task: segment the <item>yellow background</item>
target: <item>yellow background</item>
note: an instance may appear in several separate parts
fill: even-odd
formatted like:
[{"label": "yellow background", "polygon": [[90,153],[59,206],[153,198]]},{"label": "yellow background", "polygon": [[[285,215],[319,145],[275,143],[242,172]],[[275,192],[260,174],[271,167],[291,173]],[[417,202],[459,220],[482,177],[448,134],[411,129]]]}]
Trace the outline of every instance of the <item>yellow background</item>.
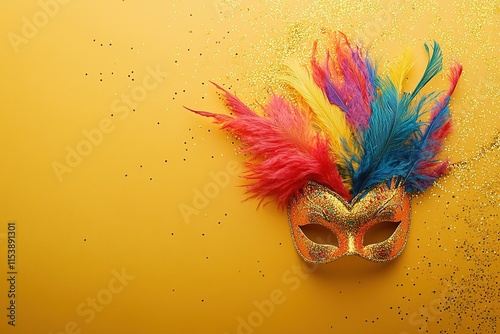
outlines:
[{"label": "yellow background", "polygon": [[[499,314],[499,145],[499,2],[405,1],[233,1],[221,0],[177,1],[2,1],[0,119],[0,291],[1,333],[381,333],[456,332],[495,333]],[[264,101],[270,87],[277,88],[278,64],[291,54],[308,57],[313,39],[324,38],[322,30],[340,30],[369,46],[373,57],[379,59],[382,70],[407,47],[414,49],[417,62],[410,75],[418,78],[426,61],[422,43],[437,40],[444,51],[446,68],[454,58],[462,62],[465,70],[451,104],[456,129],[447,142],[447,153],[454,165],[450,174],[426,192],[413,198],[411,234],[404,253],[392,263],[376,264],[351,256],[317,268],[305,266],[293,247],[285,214],[272,204],[257,209],[258,201],[246,201],[240,176],[244,158],[236,153],[234,139],[214,127],[210,121],[187,112],[182,106],[222,112],[224,108],[210,80],[225,84],[251,105]],[[16,222],[17,318],[15,327],[7,326],[7,223]],[[444,74],[432,82],[432,89],[447,87]],[[79,158],[67,158],[74,149],[84,153]]]}]

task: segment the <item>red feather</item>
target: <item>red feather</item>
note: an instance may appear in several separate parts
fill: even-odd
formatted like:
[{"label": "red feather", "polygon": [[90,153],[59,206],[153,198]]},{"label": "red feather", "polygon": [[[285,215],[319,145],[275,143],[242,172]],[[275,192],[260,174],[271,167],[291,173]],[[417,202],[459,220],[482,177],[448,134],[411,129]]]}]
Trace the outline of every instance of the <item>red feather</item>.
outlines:
[{"label": "red feather", "polygon": [[311,66],[313,79],[318,87],[319,87],[324,91],[322,92],[326,92],[326,63],[323,67],[318,63],[317,58],[317,51],[318,41],[316,40],[313,45],[313,50],[311,58]]},{"label": "red feather", "polygon": [[452,95],[455,89],[462,72],[463,68],[461,64],[457,62],[452,67],[450,71],[449,79],[451,84],[447,93],[448,97]]},{"label": "red feather", "polygon": [[[450,86],[447,92],[442,96],[440,98],[438,102],[431,111],[429,120],[429,124],[431,124],[443,109],[448,105],[449,99],[453,93],[460,77],[462,72],[462,65],[458,63],[451,67],[449,76]],[[442,143],[446,137],[452,130],[452,124],[451,117],[448,117],[446,122],[438,129],[433,132],[430,136],[430,139],[433,141]]]},{"label": "red feather", "polygon": [[233,112],[235,117],[199,111],[190,110],[200,115],[214,118],[215,122],[222,125],[221,129],[228,129],[243,141],[242,152],[251,154],[251,158],[246,164],[248,171],[244,178],[255,181],[247,186],[247,190],[252,194],[249,198],[258,198],[263,199],[270,196],[276,198],[281,208],[285,208],[292,197],[296,196],[309,180],[313,180],[330,188],[349,201],[351,196],[344,184],[329,150],[329,140],[313,130],[309,114],[290,104],[282,97],[273,95],[267,105],[263,107],[265,116],[259,116],[234,95],[217,85],[219,89],[223,90],[227,105]]}]

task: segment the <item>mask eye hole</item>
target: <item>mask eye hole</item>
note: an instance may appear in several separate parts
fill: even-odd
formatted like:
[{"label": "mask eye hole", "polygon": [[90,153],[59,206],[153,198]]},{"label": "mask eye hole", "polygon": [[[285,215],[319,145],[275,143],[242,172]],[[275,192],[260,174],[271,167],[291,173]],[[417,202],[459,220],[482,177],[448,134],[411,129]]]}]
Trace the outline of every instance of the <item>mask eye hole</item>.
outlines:
[{"label": "mask eye hole", "polygon": [[338,239],[334,232],[324,226],[317,224],[307,224],[309,225],[299,226],[299,227],[304,234],[305,234],[307,238],[314,242],[318,244],[322,244],[331,245],[339,247]]},{"label": "mask eye hole", "polygon": [[397,228],[401,222],[387,221],[383,221],[376,224],[367,230],[363,238],[363,247],[368,245],[378,243],[387,240],[394,232]]}]

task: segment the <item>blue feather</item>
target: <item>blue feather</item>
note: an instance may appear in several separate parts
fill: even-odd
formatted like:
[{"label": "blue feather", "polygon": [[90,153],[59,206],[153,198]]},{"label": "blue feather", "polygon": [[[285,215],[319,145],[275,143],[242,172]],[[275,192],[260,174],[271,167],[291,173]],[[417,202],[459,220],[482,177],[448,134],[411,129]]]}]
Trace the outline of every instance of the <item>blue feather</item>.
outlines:
[{"label": "blue feather", "polygon": [[419,169],[421,163],[433,165],[434,164],[439,165],[440,161],[435,158],[440,151],[443,144],[443,140],[447,133],[446,132],[440,136],[436,136],[437,131],[442,129],[450,120],[451,117],[448,105],[450,100],[450,96],[446,96],[442,101],[436,101],[436,107],[437,109],[435,118],[427,125],[425,132],[420,131],[412,140],[412,145],[416,148],[410,158],[410,167],[405,177],[404,182],[407,191],[423,191],[433,184],[433,183],[440,175],[431,169],[429,173]]},{"label": "blue feather", "polygon": [[[413,101],[423,87],[442,69],[442,55],[439,45],[434,41],[431,54],[427,43],[425,48],[429,56],[428,63],[421,79],[412,93],[403,93],[401,97],[393,82],[388,77],[384,78],[377,76],[375,71],[370,67],[376,87],[375,98],[371,105],[372,111],[369,126],[363,134],[362,141],[362,153],[357,170],[351,169],[353,184],[352,191],[354,196],[366,189],[381,182],[388,182],[395,177],[398,185],[407,178],[415,167],[415,158],[422,149],[420,145],[424,136],[420,128],[422,124],[419,119],[427,102],[436,97],[436,93],[431,93],[421,97],[417,103]],[[416,180],[416,174],[412,180]]]},{"label": "blue feather", "polygon": [[408,169],[407,162],[413,148],[409,144],[408,139],[419,130],[418,112],[409,107],[411,100],[406,92],[399,100],[399,92],[391,81],[387,78],[379,80],[378,85],[379,93],[372,105],[372,113],[369,126],[363,135],[363,154],[359,166],[353,175],[353,195],[357,194],[370,187],[398,176],[405,176]]},{"label": "blue feather", "polygon": [[367,55],[366,54],[365,61],[365,65],[368,71],[368,75],[369,75],[368,79],[375,88],[376,86],[376,82],[378,77],[377,72],[377,64],[372,62],[369,56]]}]

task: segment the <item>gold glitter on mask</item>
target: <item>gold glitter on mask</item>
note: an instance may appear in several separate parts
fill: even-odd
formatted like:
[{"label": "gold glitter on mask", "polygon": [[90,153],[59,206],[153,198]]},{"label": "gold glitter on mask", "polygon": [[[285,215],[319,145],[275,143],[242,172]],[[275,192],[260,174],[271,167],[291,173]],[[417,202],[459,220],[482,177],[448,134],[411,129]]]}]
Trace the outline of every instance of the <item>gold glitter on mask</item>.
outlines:
[{"label": "gold glitter on mask", "polygon": [[[356,255],[375,262],[384,262],[392,260],[401,253],[407,241],[410,222],[410,199],[403,187],[394,187],[394,182],[388,187],[386,183],[382,183],[358,195],[349,203],[328,188],[314,182],[309,182],[301,194],[290,203],[288,207],[289,224],[296,249],[305,261],[316,264],[327,263],[346,255]],[[300,228],[310,224],[318,224],[327,228],[337,236],[338,246],[326,244],[319,244],[309,239]],[[368,230],[376,225],[386,222],[393,222],[398,223],[396,230],[387,240],[364,246],[363,241]]]}]

